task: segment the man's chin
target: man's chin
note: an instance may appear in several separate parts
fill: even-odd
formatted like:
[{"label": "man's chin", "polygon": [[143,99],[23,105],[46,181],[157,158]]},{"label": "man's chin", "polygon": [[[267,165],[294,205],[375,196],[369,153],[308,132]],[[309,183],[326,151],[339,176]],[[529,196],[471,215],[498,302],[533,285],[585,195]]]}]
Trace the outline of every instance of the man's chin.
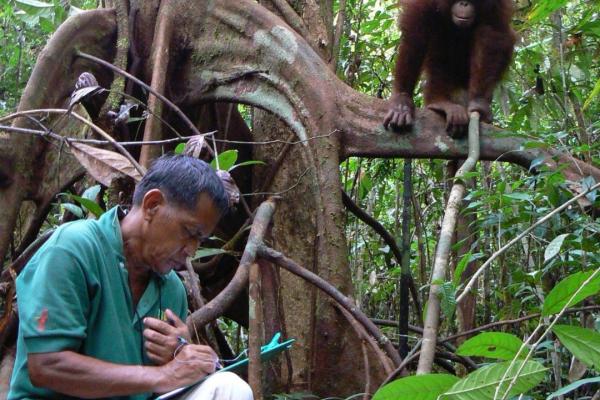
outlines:
[{"label": "man's chin", "polygon": [[185,263],[174,261],[176,260],[168,260],[167,262],[163,263],[158,267],[160,268],[155,269],[156,272],[162,275],[166,275],[167,274],[172,270],[181,271],[179,270],[183,270],[187,269]]}]

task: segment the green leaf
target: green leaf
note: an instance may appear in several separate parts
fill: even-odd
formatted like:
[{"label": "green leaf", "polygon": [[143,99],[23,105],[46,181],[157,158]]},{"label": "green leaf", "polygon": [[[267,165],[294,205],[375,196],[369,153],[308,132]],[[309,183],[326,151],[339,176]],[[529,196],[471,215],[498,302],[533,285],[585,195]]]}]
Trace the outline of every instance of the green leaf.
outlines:
[{"label": "green leaf", "polygon": [[566,386],[555,392],[550,394],[545,400],[550,400],[555,398],[566,394],[580,387],[589,383],[596,383],[600,382],[600,377],[592,377],[594,378],[589,378],[576,381]]},{"label": "green leaf", "polygon": [[174,151],[175,154],[183,154],[183,153],[185,149],[185,143],[179,143],[176,147]]},{"label": "green leaf", "polygon": [[[502,382],[502,385],[499,391],[500,396],[497,398],[502,398],[512,380],[517,374],[518,371],[523,367],[514,385],[509,392],[508,398],[528,391],[533,388],[544,379],[545,372],[548,369],[536,361],[515,361],[512,366],[510,360],[505,362],[493,364],[483,367],[473,372],[462,379],[440,397],[442,399],[471,400],[493,400],[497,386]],[[506,374],[506,378],[502,381],[502,378]]]},{"label": "green leaf", "polygon": [[74,204],[70,203],[64,203],[60,205],[66,210],[70,212],[80,219],[84,219],[84,213],[82,209],[78,206]]},{"label": "green leaf", "polygon": [[585,101],[583,106],[583,110],[586,110],[592,102],[600,93],[600,78],[596,83],[593,89],[588,97]]},{"label": "green leaf", "polygon": [[525,193],[520,193],[516,192],[514,193],[507,193],[502,195],[504,198],[514,200],[527,201],[531,201],[533,197],[529,194]]},{"label": "green leaf", "polygon": [[67,195],[73,199],[80,203],[83,207],[93,214],[98,218],[104,213],[104,210],[94,201],[90,200],[86,198],[71,194]]},{"label": "green leaf", "polygon": [[395,380],[379,389],[373,396],[372,400],[435,400],[443,393],[458,381],[458,378],[452,375],[444,374],[424,374],[426,375],[411,376]]},{"label": "green leaf", "polygon": [[[468,356],[480,356],[489,358],[493,358],[505,360],[512,360],[517,354],[523,343],[517,336],[508,333],[498,332],[484,332],[464,342],[457,350],[457,355]],[[522,351],[519,358],[524,358],[526,355],[526,351]]]},{"label": "green leaf", "polygon": [[213,169],[217,169],[217,159],[218,161],[218,169],[228,171],[232,167],[233,167],[238,157],[238,150],[228,150],[219,154],[216,158],[212,160],[211,165]]},{"label": "green leaf", "polygon": [[454,286],[458,286],[460,283],[461,277],[466,267],[470,261],[472,255],[471,251],[462,256],[462,257],[457,265],[454,273],[453,282]]},{"label": "green leaf", "polygon": [[[600,290],[600,272],[583,288],[579,290],[583,284],[595,271],[582,271],[571,275],[559,282],[551,291],[547,296],[544,302],[542,312],[542,316],[548,316],[559,312],[565,306],[572,307],[588,297],[597,294]],[[579,289],[578,293],[568,305],[567,304],[571,298]]]},{"label": "green leaf", "polygon": [[[481,253],[472,254],[472,252],[468,252],[467,254],[463,255],[456,268],[454,274],[453,281],[452,281],[455,287],[458,287],[463,273],[468,264],[484,257],[485,255]],[[477,202],[471,202],[472,204]]]},{"label": "green leaf", "polygon": [[575,326],[565,325],[555,325],[552,329],[562,343],[575,357],[588,366],[600,372],[600,333],[593,330]]},{"label": "green leaf", "polygon": [[450,320],[453,316],[457,304],[456,299],[456,289],[452,282],[443,282],[440,287],[441,304],[440,305],[443,312],[446,318]]},{"label": "green leaf", "polygon": [[567,4],[568,0],[547,0],[538,3],[527,17],[530,23],[534,24],[544,19],[557,10]]},{"label": "green leaf", "polygon": [[205,257],[213,256],[215,255],[228,253],[227,251],[220,248],[199,248],[193,258],[193,260],[194,260]]},{"label": "green leaf", "polygon": [[569,234],[561,234],[552,240],[550,244],[547,247],[544,254],[544,263],[548,262],[550,260],[556,256],[559,253],[563,243],[565,239]]},{"label": "green leaf", "polygon": [[53,4],[43,2],[34,0],[17,0],[15,1],[20,9],[31,15],[44,16],[51,15],[54,8]]},{"label": "green leaf", "polygon": [[87,189],[86,189],[82,195],[82,197],[90,200],[95,202],[98,195],[101,189],[101,185],[95,185],[91,187]]}]

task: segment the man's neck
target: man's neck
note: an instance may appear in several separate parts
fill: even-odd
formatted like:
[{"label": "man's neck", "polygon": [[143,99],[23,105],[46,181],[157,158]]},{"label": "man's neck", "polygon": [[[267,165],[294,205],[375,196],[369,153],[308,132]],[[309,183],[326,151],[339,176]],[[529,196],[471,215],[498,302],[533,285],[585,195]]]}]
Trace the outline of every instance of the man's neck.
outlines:
[{"label": "man's neck", "polygon": [[141,217],[136,209],[132,209],[120,222],[121,233],[123,242],[123,249],[125,260],[125,266],[128,272],[128,282],[132,297],[134,307],[136,307],[139,300],[143,294],[150,280],[151,272],[140,260],[139,254],[141,254],[141,242],[139,232],[137,228],[141,225],[135,220]]}]

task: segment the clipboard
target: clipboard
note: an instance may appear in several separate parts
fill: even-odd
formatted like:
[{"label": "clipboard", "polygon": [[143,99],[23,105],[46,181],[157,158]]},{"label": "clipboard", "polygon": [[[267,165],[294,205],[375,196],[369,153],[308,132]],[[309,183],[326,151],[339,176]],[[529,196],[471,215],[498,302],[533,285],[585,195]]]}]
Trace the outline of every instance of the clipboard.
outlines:
[{"label": "clipboard", "polygon": [[[283,342],[279,342],[281,335],[278,331],[273,337],[270,342],[265,345],[261,346],[261,351],[260,356],[261,362],[269,361],[270,360],[283,351],[289,349],[295,340],[296,339],[289,339]],[[215,373],[227,371],[235,372],[245,370],[247,367],[249,362],[247,349],[240,353],[240,355],[234,359],[234,362],[216,371]],[[201,383],[210,375],[203,378],[197,382],[191,385],[173,390],[158,397],[154,400],[164,400],[171,399],[176,396],[181,394]]]}]

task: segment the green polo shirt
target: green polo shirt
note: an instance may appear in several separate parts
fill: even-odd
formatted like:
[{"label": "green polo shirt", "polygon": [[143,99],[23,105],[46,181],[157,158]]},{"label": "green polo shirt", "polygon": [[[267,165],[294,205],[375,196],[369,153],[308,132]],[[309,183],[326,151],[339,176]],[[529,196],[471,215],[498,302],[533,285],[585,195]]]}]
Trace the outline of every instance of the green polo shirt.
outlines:
[{"label": "green polo shirt", "polygon": [[[187,312],[187,301],[183,284],[173,271],[164,276],[154,275],[134,311],[125,263],[117,206],[104,214],[97,220],[81,220],[62,225],[37,252],[16,279],[19,318],[20,318],[16,358],[8,399],[69,399],[70,397],[45,389],[33,386],[28,373],[27,354],[70,350],[112,363],[134,365],[151,364],[143,348],[143,317],[159,317],[167,307],[184,319]],[[147,399],[152,394],[146,393],[133,396],[117,397],[113,399]]]}]

